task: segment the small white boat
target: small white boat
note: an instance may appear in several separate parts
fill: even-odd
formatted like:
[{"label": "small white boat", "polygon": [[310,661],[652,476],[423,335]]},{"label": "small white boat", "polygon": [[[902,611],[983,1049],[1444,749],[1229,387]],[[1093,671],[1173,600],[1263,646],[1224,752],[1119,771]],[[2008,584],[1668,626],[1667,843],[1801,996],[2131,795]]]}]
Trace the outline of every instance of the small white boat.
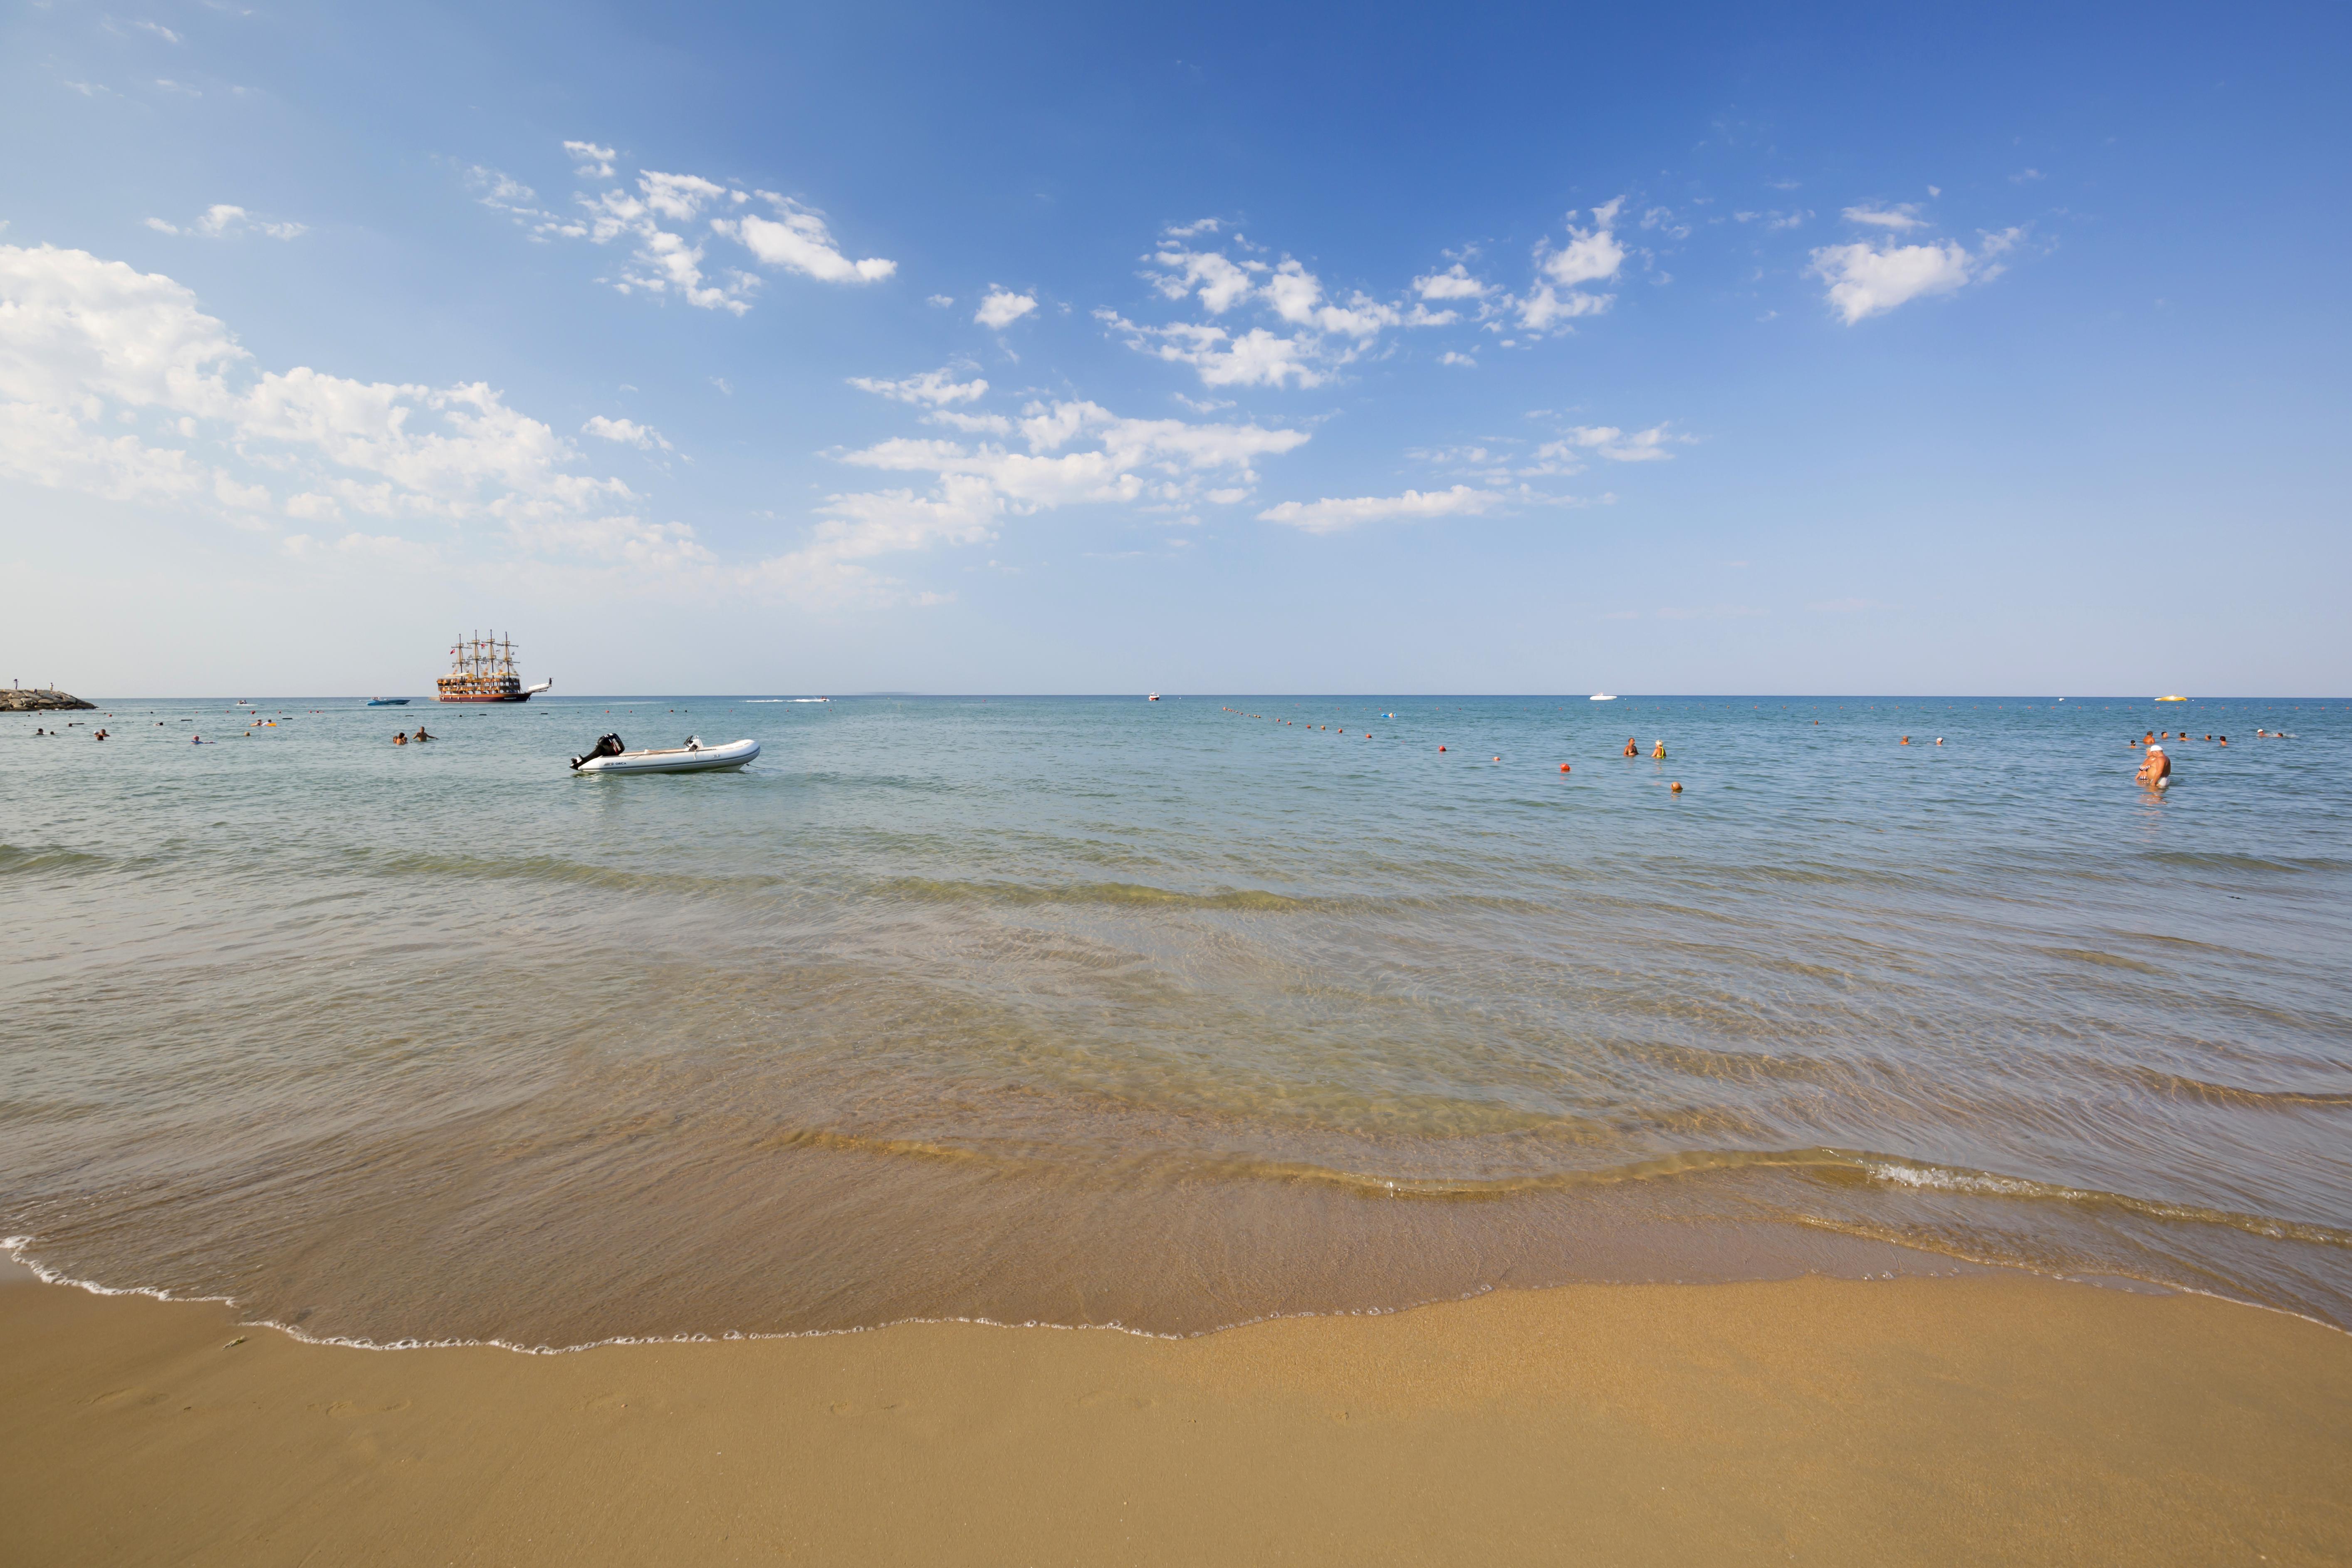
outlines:
[{"label": "small white boat", "polygon": [[587,754],[571,759],[574,771],[584,773],[683,773],[740,769],[760,755],[760,743],[749,738],[718,746],[706,746],[695,736],[678,748],[636,751],[624,750],[617,735],[607,735]]},{"label": "small white boat", "polygon": [[1608,701],[1619,700],[1612,694],[1596,693],[1590,696],[1588,700],[1598,701]]},{"label": "small white boat", "polygon": [[1153,701],[1157,701],[1161,700],[1160,694],[1155,690],[1148,694],[1147,700]]}]

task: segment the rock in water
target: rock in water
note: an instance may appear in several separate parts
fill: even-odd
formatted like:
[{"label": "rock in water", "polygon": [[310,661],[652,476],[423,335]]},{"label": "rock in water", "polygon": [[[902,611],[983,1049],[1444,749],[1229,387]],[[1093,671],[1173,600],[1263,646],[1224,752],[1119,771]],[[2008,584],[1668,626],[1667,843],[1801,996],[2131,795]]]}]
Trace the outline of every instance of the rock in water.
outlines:
[{"label": "rock in water", "polygon": [[12,688],[0,690],[0,712],[15,712],[76,710],[94,710],[95,704],[59,690]]}]

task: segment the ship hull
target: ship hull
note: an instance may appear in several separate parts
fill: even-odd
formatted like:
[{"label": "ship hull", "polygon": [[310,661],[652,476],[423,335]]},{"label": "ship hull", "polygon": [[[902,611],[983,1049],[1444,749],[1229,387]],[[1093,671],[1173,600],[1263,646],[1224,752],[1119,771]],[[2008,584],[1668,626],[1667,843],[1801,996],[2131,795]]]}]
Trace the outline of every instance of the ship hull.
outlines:
[{"label": "ship hull", "polygon": [[435,699],[437,702],[476,704],[517,703],[528,701],[533,694],[530,690],[506,694],[438,694]]}]

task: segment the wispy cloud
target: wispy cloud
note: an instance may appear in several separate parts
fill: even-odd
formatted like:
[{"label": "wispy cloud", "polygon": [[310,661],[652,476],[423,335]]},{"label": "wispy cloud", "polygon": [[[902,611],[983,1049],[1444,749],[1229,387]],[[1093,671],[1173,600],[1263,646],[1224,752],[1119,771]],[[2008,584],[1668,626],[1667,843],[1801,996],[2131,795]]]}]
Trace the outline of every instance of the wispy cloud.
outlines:
[{"label": "wispy cloud", "polygon": [[1475,515],[1486,511],[1509,498],[1461,484],[1445,490],[1427,492],[1411,489],[1393,497],[1328,498],[1308,502],[1286,501],[1257,513],[1260,521],[1279,523],[1316,534],[1334,533],[1369,522],[1404,518],[1419,520],[1451,515]]},{"label": "wispy cloud", "polygon": [[1876,206],[1863,205],[1843,208],[1843,216],[1849,222],[1902,232],[1927,226],[1927,221],[1920,216],[1917,203]]},{"label": "wispy cloud", "polygon": [[165,234],[218,238],[250,230],[278,240],[290,240],[307,232],[307,226],[297,222],[267,220],[256,217],[242,206],[217,203],[184,227],[153,216],[143,220],[147,227]]},{"label": "wispy cloud", "polygon": [[666,452],[674,450],[672,444],[656,431],[646,426],[625,419],[593,416],[583,426],[583,433],[606,440],[648,450],[656,448]]},{"label": "wispy cloud", "polygon": [[[835,284],[869,285],[895,276],[898,263],[883,258],[851,258],[836,241],[822,211],[778,193],[719,182],[692,174],[640,168],[634,181],[574,194],[568,213],[543,207],[531,186],[496,168],[474,164],[462,170],[467,184],[480,204],[509,216],[537,241],[584,240],[602,247],[622,241],[631,247],[629,261],[604,281],[621,293],[678,299],[690,305],[740,315],[748,312],[763,279],[745,267],[709,264],[713,240],[731,241],[757,267]],[[614,180],[621,159],[616,150],[590,141],[566,141],[562,145],[582,181]]]},{"label": "wispy cloud", "polygon": [[990,389],[988,381],[977,377],[968,382],[956,382],[952,366],[893,380],[856,377],[849,378],[848,385],[900,402],[938,407],[977,400]]}]

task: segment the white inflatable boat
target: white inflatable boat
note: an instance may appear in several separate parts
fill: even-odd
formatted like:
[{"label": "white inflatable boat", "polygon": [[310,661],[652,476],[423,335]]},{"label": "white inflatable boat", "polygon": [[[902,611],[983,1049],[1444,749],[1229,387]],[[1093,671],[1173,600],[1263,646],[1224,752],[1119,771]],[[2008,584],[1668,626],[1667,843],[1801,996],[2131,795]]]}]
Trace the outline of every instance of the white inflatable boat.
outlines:
[{"label": "white inflatable boat", "polygon": [[572,759],[573,769],[582,773],[684,773],[739,769],[759,756],[761,750],[759,742],[749,738],[717,746],[706,746],[696,736],[678,748],[638,751],[621,750],[617,736],[607,736],[588,754]]}]

